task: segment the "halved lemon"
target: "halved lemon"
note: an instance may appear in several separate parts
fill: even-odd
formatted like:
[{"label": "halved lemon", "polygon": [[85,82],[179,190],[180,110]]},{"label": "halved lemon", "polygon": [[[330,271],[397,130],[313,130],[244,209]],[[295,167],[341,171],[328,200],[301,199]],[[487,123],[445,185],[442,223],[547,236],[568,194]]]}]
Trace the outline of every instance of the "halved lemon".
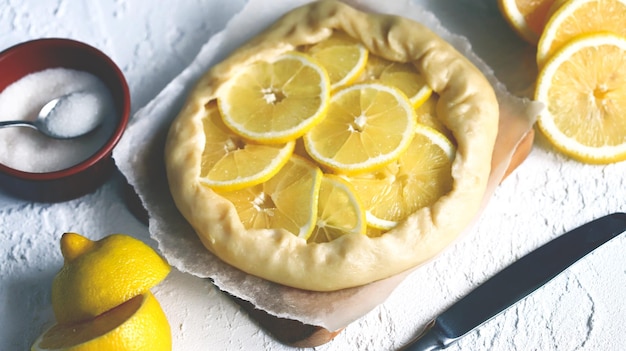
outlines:
[{"label": "halved lemon", "polygon": [[610,34],[592,34],[575,39],[566,45],[549,60],[539,74],[535,99],[547,105],[538,118],[539,128],[556,147],[567,155],[584,162],[595,163],[605,163],[626,160],[626,92],[626,38]]},{"label": "halved lemon", "polygon": [[320,164],[338,173],[358,173],[374,169],[396,160],[406,149],[413,138],[416,121],[415,111],[405,95],[397,89],[381,84],[374,83],[349,86],[333,94],[326,117],[303,136],[306,151]]},{"label": "halved lemon", "polygon": [[308,240],[310,242],[329,242],[341,236],[348,234],[364,234],[366,229],[365,212],[361,205],[353,186],[344,179],[334,175],[326,174],[323,178],[321,183],[319,195],[317,220],[315,228]]},{"label": "halved lemon", "polygon": [[222,87],[218,93],[218,105],[225,124],[242,137],[260,142],[273,143],[282,143],[294,140],[301,136],[324,117],[330,94],[330,85],[327,71],[307,55],[295,52],[288,52],[270,61],[259,61],[244,67]]},{"label": "halved lemon", "polygon": [[571,40],[581,35],[599,32],[610,32],[621,35],[626,36],[626,0],[578,0],[574,1],[566,1],[556,10],[547,23],[539,41],[537,48],[537,63],[539,67],[543,66],[548,59],[562,47]]},{"label": "halved lemon", "polygon": [[125,351],[142,351],[146,350],[165,351],[171,351],[172,347],[171,332],[166,316],[157,300],[151,293],[139,295],[91,320],[70,324],[56,324],[46,331],[36,340],[31,349],[33,351],[102,351],[106,350]]},{"label": "halved lemon", "polygon": [[319,167],[299,156],[293,155],[277,174],[264,183],[232,192],[220,192],[221,196],[233,203],[244,226],[249,229],[282,228],[305,240],[311,235],[316,223],[319,191],[323,175]]},{"label": "halved lemon", "polygon": [[229,191],[240,189],[261,183],[275,175],[288,160],[294,149],[295,141],[290,141],[284,144],[260,144],[246,140],[225,126],[216,104],[211,103],[206,106],[206,115],[202,120],[204,128],[205,144],[202,156],[200,182],[216,190]]},{"label": "halved lemon", "polygon": [[455,147],[443,134],[422,124],[413,129],[415,136],[409,147],[399,159],[381,169],[369,173],[345,177],[353,185],[366,211],[366,219],[369,226],[380,229],[387,230],[391,229],[408,216],[421,208],[431,205],[451,190],[453,182],[451,171],[452,164],[455,156]]},{"label": "halved lemon", "polygon": [[369,59],[361,79],[366,82],[369,81],[374,81],[397,88],[403,92],[409,99],[414,107],[418,107],[426,101],[431,95],[433,91],[428,85],[423,75],[422,76],[412,63],[402,63],[390,61],[380,57],[372,55]]},{"label": "halved lemon", "polygon": [[61,238],[61,250],[65,261],[63,266],[53,280],[51,298],[54,313],[58,324],[69,324],[91,319],[122,304],[132,298],[145,292],[163,280],[171,272],[171,267],[161,256],[145,243],[130,236],[121,234],[112,234],[96,242],[76,233],[65,233]]},{"label": "halved lemon", "polygon": [[505,19],[514,31],[522,38],[529,43],[533,44],[537,44],[542,33],[546,22],[548,18],[550,10],[556,0],[498,0],[498,4],[500,11]]},{"label": "halved lemon", "polygon": [[336,89],[353,83],[365,68],[368,57],[368,50],[360,43],[343,32],[334,32],[331,37],[321,42],[310,47],[307,51],[313,58],[325,68],[328,73],[330,79],[331,89]]}]

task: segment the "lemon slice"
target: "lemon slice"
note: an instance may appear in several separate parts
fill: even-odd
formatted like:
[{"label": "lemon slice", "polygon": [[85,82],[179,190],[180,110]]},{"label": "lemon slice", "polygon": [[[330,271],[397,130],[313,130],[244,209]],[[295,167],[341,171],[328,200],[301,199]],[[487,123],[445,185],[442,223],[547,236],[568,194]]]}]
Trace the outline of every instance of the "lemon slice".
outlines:
[{"label": "lemon slice", "polygon": [[537,63],[539,67],[543,66],[547,60],[565,44],[576,37],[585,34],[589,34],[597,32],[610,32],[621,35],[626,36],[626,0],[577,0],[577,1],[565,1],[550,18],[546,25],[537,47]]},{"label": "lemon slice", "polygon": [[241,136],[258,142],[281,143],[293,140],[301,136],[324,116],[329,101],[330,87],[328,75],[324,69],[307,55],[295,52],[291,52],[279,56],[271,61],[258,61],[243,68],[222,87],[218,93],[218,105],[224,121],[227,126]]},{"label": "lemon slice", "polygon": [[266,182],[258,185],[231,192],[220,193],[223,197],[233,203],[242,222],[247,229],[282,228],[305,240],[311,235],[316,223],[319,191],[323,174],[319,168],[307,160],[294,154],[277,174]]},{"label": "lemon slice", "polygon": [[360,43],[343,32],[335,32],[332,36],[325,40],[310,47],[307,51],[316,61],[326,69],[329,77],[332,90],[348,85],[354,82],[363,71],[366,65],[368,58],[368,50]]},{"label": "lemon slice", "polygon": [[57,322],[61,324],[74,323],[91,319],[118,306],[133,297],[143,293],[159,283],[168,275],[171,269],[168,263],[150,247],[141,241],[127,235],[119,234],[110,235],[98,241],[93,241],[79,234],[66,232],[61,238],[61,249],[65,263],[53,280],[52,289],[52,306]]},{"label": "lemon slice", "polygon": [[407,63],[392,62],[380,57],[372,55],[368,61],[362,79],[369,81],[374,81],[397,88],[403,92],[409,99],[412,105],[417,108],[427,100],[431,95],[433,91],[428,85],[423,75],[420,74],[413,64]]},{"label": "lemon slice", "polygon": [[414,130],[415,136],[409,147],[398,160],[381,169],[369,173],[345,177],[353,185],[366,211],[366,219],[369,226],[385,230],[391,229],[408,216],[421,208],[432,204],[451,190],[452,184],[451,168],[455,153],[455,147],[443,134],[429,127],[419,124]]},{"label": "lemon slice", "polygon": [[596,163],[605,163],[626,160],[626,73],[626,39],[612,34],[593,34],[573,40],[549,60],[539,74],[535,98],[547,106],[538,117],[539,128],[553,144],[564,153],[583,162]]},{"label": "lemon slice", "polygon": [[216,190],[229,191],[240,189],[261,183],[275,175],[288,160],[293,151],[295,142],[291,141],[284,144],[260,144],[247,141],[226,127],[223,122],[215,102],[207,105],[207,115],[202,120],[204,128],[205,146],[202,155],[200,182]]},{"label": "lemon slice", "polygon": [[406,149],[412,140],[416,123],[415,111],[406,97],[397,89],[380,84],[360,84],[347,87],[333,94],[326,118],[304,135],[305,148],[312,158],[322,165],[340,173],[357,173],[374,169],[397,159]]},{"label": "lemon slice", "polygon": [[141,350],[172,351],[171,330],[165,314],[156,298],[149,292],[139,295],[93,319],[79,323],[67,324],[56,324],[46,331],[36,340],[31,349],[33,351],[79,351],[102,350],[131,351]]},{"label": "lemon slice", "polygon": [[437,130],[443,134],[454,143],[454,138],[452,133],[443,123],[437,116],[437,112],[436,111],[439,98],[438,94],[432,94],[427,100],[416,109],[417,122],[420,124],[423,124]]},{"label": "lemon slice", "polygon": [[515,32],[526,41],[531,44],[537,44],[542,33],[550,12],[551,7],[555,2],[555,0],[498,0],[498,4],[500,11],[504,18]]},{"label": "lemon slice", "polygon": [[308,240],[310,242],[329,242],[343,235],[350,234],[364,234],[366,229],[365,212],[360,203],[352,185],[342,178],[328,174],[322,178],[319,195],[317,220],[315,228]]}]

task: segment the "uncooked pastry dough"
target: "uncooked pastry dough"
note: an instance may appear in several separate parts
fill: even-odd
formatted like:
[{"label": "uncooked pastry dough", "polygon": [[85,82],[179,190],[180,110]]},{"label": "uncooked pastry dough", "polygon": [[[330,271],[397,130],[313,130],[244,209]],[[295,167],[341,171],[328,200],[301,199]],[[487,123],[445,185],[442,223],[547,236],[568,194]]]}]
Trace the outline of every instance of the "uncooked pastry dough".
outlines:
[{"label": "uncooked pastry dough", "polygon": [[[494,91],[480,71],[450,45],[421,24],[401,17],[361,12],[340,2],[324,0],[293,10],[207,72],[197,83],[169,130],[165,150],[166,170],[171,193],[179,210],[195,230],[205,247],[224,261],[246,272],[280,284],[308,290],[329,291],[362,285],[391,276],[421,264],[437,255],[462,233],[479,212],[490,171],[491,158],[497,132],[498,105]],[[452,171],[454,184],[451,192],[429,207],[423,208],[412,214],[396,228],[379,237],[371,238],[364,235],[346,235],[327,243],[309,243],[282,229],[247,230],[243,226],[233,205],[199,182],[201,156],[204,145],[202,121],[207,103],[217,98],[221,87],[241,66],[272,57],[301,46],[317,43],[329,37],[334,30],[341,30],[363,43],[371,53],[397,62],[413,62],[426,79],[431,88],[440,95],[437,108],[438,116],[453,134],[458,145]]]}]

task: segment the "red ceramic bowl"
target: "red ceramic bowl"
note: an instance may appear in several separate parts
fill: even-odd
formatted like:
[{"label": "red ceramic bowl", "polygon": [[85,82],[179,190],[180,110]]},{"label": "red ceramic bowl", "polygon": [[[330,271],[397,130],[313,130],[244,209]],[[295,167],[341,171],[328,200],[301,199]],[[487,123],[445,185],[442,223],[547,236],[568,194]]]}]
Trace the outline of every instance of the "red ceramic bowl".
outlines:
[{"label": "red ceramic bowl", "polygon": [[117,119],[114,133],[98,151],[86,160],[63,170],[45,173],[33,173],[16,170],[0,163],[0,187],[7,193],[23,199],[42,202],[60,202],[79,197],[95,190],[107,180],[116,168],[112,158],[112,151],[124,132],[130,116],[130,95],[128,86],[123,74],[116,64],[106,55],[97,49],[86,44],[73,40],[52,38],[35,40],[16,45],[0,53],[0,91],[28,74],[51,68],[66,68],[89,72],[99,78],[109,89],[113,97],[116,113],[111,117]]}]

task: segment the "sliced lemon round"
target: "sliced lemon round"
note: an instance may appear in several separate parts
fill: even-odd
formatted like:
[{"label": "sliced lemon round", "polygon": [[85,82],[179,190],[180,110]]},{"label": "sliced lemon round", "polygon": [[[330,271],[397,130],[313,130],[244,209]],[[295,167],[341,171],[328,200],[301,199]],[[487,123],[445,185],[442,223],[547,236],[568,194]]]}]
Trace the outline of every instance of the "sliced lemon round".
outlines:
[{"label": "sliced lemon round", "polygon": [[248,141],[232,131],[224,125],[218,109],[215,103],[211,103],[206,106],[206,115],[202,120],[204,130],[205,144],[202,156],[200,182],[216,190],[229,191],[240,189],[261,183],[275,175],[288,160],[294,149],[295,141],[290,141],[284,144],[261,144]]},{"label": "sliced lemon round", "polygon": [[605,163],[626,160],[626,72],[626,39],[612,34],[593,34],[574,39],[548,61],[538,77],[535,99],[547,105],[538,118],[538,125],[543,134],[559,149],[566,154],[581,161],[591,163]]},{"label": "sliced lemon round", "polygon": [[454,138],[452,133],[443,123],[437,116],[437,112],[436,111],[439,98],[438,94],[432,94],[427,100],[416,109],[417,122],[420,124],[423,124],[435,129],[443,134],[454,143]]},{"label": "sliced lemon round", "polygon": [[621,35],[626,36],[626,0],[577,0],[575,1],[566,1],[556,10],[547,23],[539,41],[537,48],[537,64],[541,68],[549,58],[568,42],[578,36],[598,32],[610,32]]},{"label": "sliced lemon round", "polygon": [[310,47],[307,51],[313,58],[325,68],[329,76],[331,87],[333,90],[353,83],[363,71],[366,65],[368,58],[368,50],[359,42],[343,32],[335,32],[331,37],[321,42]]},{"label": "sliced lemon round", "polygon": [[291,52],[280,55],[271,61],[258,61],[243,68],[223,86],[218,93],[218,105],[225,124],[242,137],[260,142],[273,143],[282,143],[294,140],[301,136],[324,117],[330,94],[330,84],[327,72],[309,56],[301,53]]},{"label": "sliced lemon round", "polygon": [[78,323],[54,325],[46,331],[36,340],[31,349],[33,351],[84,351],[105,350],[128,351],[150,350],[161,351],[172,351],[171,330],[166,316],[157,300],[149,291],[148,292],[130,299],[117,307],[102,314],[96,318]]},{"label": "sliced lemon round", "polygon": [[365,212],[352,185],[344,179],[334,175],[326,174],[322,180],[320,188],[318,204],[318,212],[316,225],[312,234],[307,241],[312,242],[329,242],[341,236],[348,234],[364,234],[366,229]]},{"label": "sliced lemon round", "polygon": [[275,176],[262,184],[230,192],[220,192],[221,196],[233,203],[242,222],[247,229],[282,228],[303,239],[308,239],[314,229],[317,217],[318,196],[323,174],[317,166],[305,159],[294,154]]},{"label": "sliced lemon round", "polygon": [[320,164],[339,173],[356,173],[372,170],[395,160],[404,152],[412,140],[416,123],[415,111],[405,95],[397,89],[381,84],[374,83],[353,85],[340,90],[332,96],[326,118],[316,125],[304,135],[304,142],[307,152]]},{"label": "sliced lemon round", "polygon": [[364,81],[374,81],[397,88],[403,92],[409,99],[414,107],[418,107],[426,101],[431,95],[433,91],[428,85],[423,75],[422,76],[412,63],[400,63],[387,60],[378,56],[371,55],[361,79]]},{"label": "sliced lemon round", "polygon": [[498,0],[498,4],[500,11],[504,18],[515,32],[522,38],[529,43],[533,44],[537,44],[542,33],[550,12],[550,9],[556,0]]},{"label": "sliced lemon round", "polygon": [[429,127],[419,124],[414,130],[415,136],[409,147],[399,159],[381,169],[369,173],[345,177],[353,185],[366,211],[366,219],[369,226],[380,229],[387,230],[392,229],[409,215],[424,207],[431,205],[451,190],[453,182],[451,173],[451,169],[455,154],[455,147],[443,134]]}]

